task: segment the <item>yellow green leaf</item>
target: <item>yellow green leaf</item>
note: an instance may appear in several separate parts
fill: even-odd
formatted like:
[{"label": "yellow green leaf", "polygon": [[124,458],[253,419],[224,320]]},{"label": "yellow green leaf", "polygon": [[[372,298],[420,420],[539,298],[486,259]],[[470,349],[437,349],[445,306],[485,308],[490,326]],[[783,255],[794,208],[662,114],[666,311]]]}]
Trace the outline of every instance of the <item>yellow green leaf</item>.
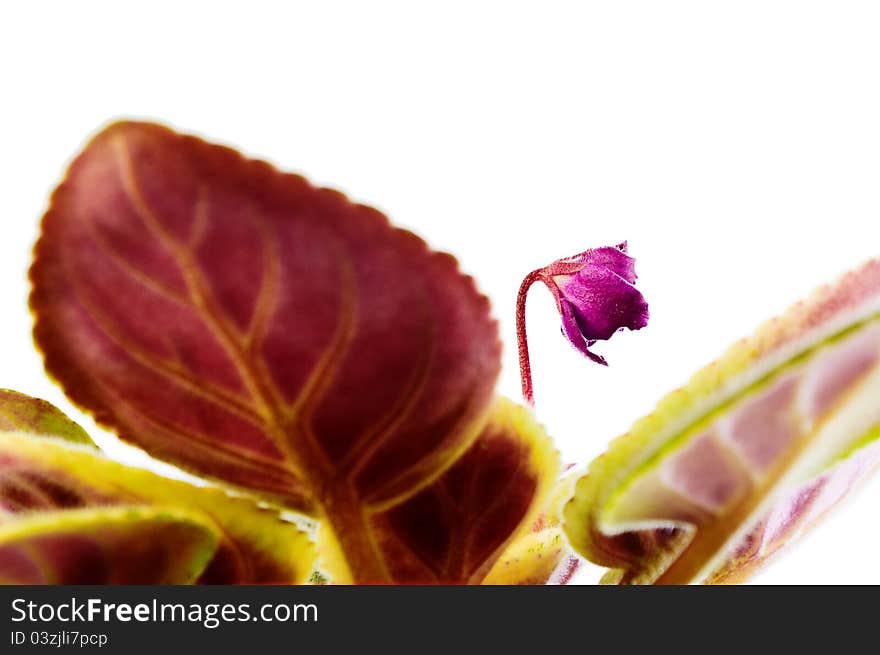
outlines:
[{"label": "yellow green leaf", "polygon": [[637,583],[725,582],[744,579],[786,544],[801,534],[873,469],[880,456],[880,421],[880,260],[874,260],[791,308],[785,315],[762,326],[753,337],[739,342],[685,385],[662,400],[654,412],[641,420],[591,465],[564,511],[565,530],[573,546],[588,559],[613,569],[604,582]]},{"label": "yellow green leaf", "polygon": [[204,583],[303,583],[313,568],[315,552],[309,536],[295,525],[282,519],[276,509],[259,507],[247,498],[231,496],[222,490],[197,486],[161,477],[145,470],[125,466],[106,458],[95,450],[48,437],[37,437],[20,433],[0,433],[0,525],[17,522],[37,511],[67,510],[124,505],[149,505],[184,508],[215,528],[222,536],[213,557],[198,580]]},{"label": "yellow green leaf", "polygon": [[93,444],[92,440],[82,428],[49,402],[7,389],[0,389],[0,431],[20,431],[40,435],[48,435],[83,444]]},{"label": "yellow green leaf", "polygon": [[572,553],[562,531],[561,514],[564,505],[572,495],[575,479],[573,475],[565,475],[558,480],[544,505],[544,510],[532,524],[529,530],[520,533],[504,552],[483,581],[483,584],[510,585],[545,584],[549,582],[566,582],[577,568],[579,560]]},{"label": "yellow green leaf", "polygon": [[220,539],[218,528],[200,515],[169,507],[119,506],[37,513],[0,525],[0,584],[189,584],[197,579],[214,554]]},{"label": "yellow green leaf", "polygon": [[[388,579],[398,583],[421,583],[470,584],[482,582],[498,560],[517,537],[526,534],[544,508],[559,471],[558,455],[549,437],[535,420],[532,411],[502,398],[496,401],[491,418],[473,445],[444,474],[417,494],[399,503],[361,518],[363,544],[370,544]],[[323,569],[334,583],[352,582],[349,559],[354,548],[340,548],[338,538],[325,524],[319,531]]]}]

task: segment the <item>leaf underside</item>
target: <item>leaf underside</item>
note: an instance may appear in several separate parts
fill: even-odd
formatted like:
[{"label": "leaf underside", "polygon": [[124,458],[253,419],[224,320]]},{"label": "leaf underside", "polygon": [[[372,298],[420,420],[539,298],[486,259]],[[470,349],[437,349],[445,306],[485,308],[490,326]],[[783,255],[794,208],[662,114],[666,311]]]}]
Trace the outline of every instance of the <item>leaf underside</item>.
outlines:
[{"label": "leaf underside", "polygon": [[219,534],[214,526],[175,508],[137,506],[133,507],[93,508],[34,514],[18,521],[0,524],[0,584],[38,585],[47,584],[188,584],[197,580],[218,546]]},{"label": "leaf underside", "polygon": [[880,261],[872,261],[762,327],[754,336],[733,346],[723,357],[696,375],[686,386],[672,393],[591,465],[589,473],[578,481],[574,496],[564,509],[565,530],[573,546],[590,560],[612,568],[605,582],[632,583],[738,582],[746,579],[785,545],[801,535],[874,468],[880,456],[876,440],[880,433],[880,274]]},{"label": "leaf underside", "polygon": [[[186,523],[200,525],[214,537],[208,554],[194,580],[201,583],[300,583],[306,580],[313,567],[316,556],[308,535],[292,524],[280,519],[277,511],[259,508],[249,500],[231,497],[217,489],[203,488],[164,478],[143,470],[122,465],[105,458],[98,451],[51,438],[15,433],[0,433],[0,529],[16,531],[43,516],[48,522],[40,527],[53,539],[52,529],[63,526],[68,541],[76,537],[86,541],[96,541],[109,552],[111,544],[124,544],[126,539],[163,540],[155,545],[155,556],[181,548],[181,561],[166,563],[182,583],[181,573],[189,558],[187,548],[201,551],[207,541],[185,526],[175,529],[176,521],[155,523],[149,512],[158,517],[186,513]],[[114,528],[104,536],[98,524],[100,516],[113,516]],[[135,516],[119,508],[139,507],[140,514],[128,529],[125,525],[125,516]],[[26,530],[17,535],[27,543],[32,542]],[[67,521],[69,515],[83,517],[83,523]],[[50,580],[54,574],[50,565],[44,578]],[[82,534],[76,535],[75,525],[83,525]],[[157,526],[152,536],[147,536],[151,526]],[[144,575],[166,575],[158,570]],[[102,584],[100,576],[91,583]]]},{"label": "leaf underside", "polygon": [[336,534],[358,580],[382,580],[383,574],[369,544],[365,519],[396,506],[430,485],[474,442],[488,417],[500,364],[500,346],[488,303],[449,255],[432,251],[414,234],[393,227],[380,212],[234,151],[148,123],[123,122],[111,125],[92,139],[70,167],[44,218],[30,273],[36,342],[44,354],[47,371],[60,382],[68,396],[103,424],[160,459],[324,520]]},{"label": "leaf underside", "polygon": [[488,407],[499,366],[499,347],[487,300],[475,291],[472,281],[458,272],[452,256],[432,252],[413,234],[391,227],[379,212],[232,151],[152,124],[127,122],[114,124],[96,136],[72,164],[44,219],[31,273],[36,342],[44,352],[47,368],[73,399],[123,436],[155,455],[203,475],[280,498],[293,508],[314,512],[324,501],[319,491],[328,479],[346,479],[366,505],[378,505],[415,491],[472,441]]}]

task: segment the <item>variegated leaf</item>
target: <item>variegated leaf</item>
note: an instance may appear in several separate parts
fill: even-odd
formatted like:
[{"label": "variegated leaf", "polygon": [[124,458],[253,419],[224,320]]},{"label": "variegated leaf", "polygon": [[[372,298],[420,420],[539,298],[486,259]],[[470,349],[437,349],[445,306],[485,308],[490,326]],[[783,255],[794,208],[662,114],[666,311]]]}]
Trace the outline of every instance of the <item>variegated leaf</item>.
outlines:
[{"label": "variegated leaf", "polygon": [[[471,584],[483,582],[497,561],[512,547],[521,555],[518,539],[529,539],[529,528],[545,505],[559,471],[558,456],[550,439],[528,409],[499,398],[489,422],[471,448],[448,470],[430,485],[403,503],[365,517],[366,530],[389,579],[397,583],[448,584]],[[319,541],[325,565],[334,582],[350,582],[353,578],[330,531],[324,530]],[[538,567],[528,565],[519,570],[523,576],[539,576]],[[547,553],[548,560],[557,557],[552,548]]]},{"label": "variegated leaf", "polygon": [[565,508],[565,529],[574,547],[594,562],[614,568],[605,581],[632,583],[675,583],[739,581],[818,518],[874,467],[878,457],[877,438],[880,434],[880,260],[874,260],[827,287],[732,347],[723,357],[697,374],[686,386],[672,393],[590,466],[589,474],[578,482],[575,495]]},{"label": "variegated leaf", "polygon": [[279,517],[277,510],[259,508],[250,500],[232,497],[219,489],[203,488],[161,477],[147,471],[122,465],[106,458],[94,449],[67,443],[61,440],[18,433],[0,433],[0,526],[13,526],[38,514],[56,513],[60,510],[80,510],[138,505],[176,508],[195,514],[222,536],[210,560],[197,581],[204,583],[300,583],[306,580],[313,567],[315,551],[308,535]]},{"label": "variegated leaf", "polygon": [[18,520],[0,523],[0,584],[38,585],[43,584],[189,584],[197,580],[214,555],[221,537],[218,528],[202,516],[170,507],[118,506],[34,513]]}]

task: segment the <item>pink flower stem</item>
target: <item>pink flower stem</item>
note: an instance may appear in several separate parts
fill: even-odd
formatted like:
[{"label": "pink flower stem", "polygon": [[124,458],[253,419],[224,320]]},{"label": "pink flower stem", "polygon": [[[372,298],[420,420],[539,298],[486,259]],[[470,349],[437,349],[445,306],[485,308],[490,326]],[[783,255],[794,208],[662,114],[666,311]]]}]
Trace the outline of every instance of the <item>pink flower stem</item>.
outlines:
[{"label": "pink flower stem", "polygon": [[534,397],[526,329],[526,299],[529,288],[542,277],[543,269],[530,272],[523,281],[518,292],[516,304],[516,327],[520,370],[523,400],[530,406],[534,407]]}]

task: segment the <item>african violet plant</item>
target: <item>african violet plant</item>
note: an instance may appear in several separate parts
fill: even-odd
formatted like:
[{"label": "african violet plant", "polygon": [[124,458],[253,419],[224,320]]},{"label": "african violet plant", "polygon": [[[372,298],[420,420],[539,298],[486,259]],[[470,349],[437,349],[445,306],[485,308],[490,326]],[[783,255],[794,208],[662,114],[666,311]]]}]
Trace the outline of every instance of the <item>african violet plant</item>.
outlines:
[{"label": "african violet plant", "polygon": [[[395,228],[377,211],[231,150],[153,124],[123,122],[98,133],[74,161],[45,214],[31,272],[35,339],[50,375],[101,424],[153,455],[212,482],[201,487],[119,464],[103,456],[83,431],[48,403],[10,392],[0,393],[0,581],[23,583],[539,583],[568,581],[579,560],[568,549],[611,569],[605,581],[628,583],[720,582],[741,579],[837,501],[875,462],[880,431],[880,262],[870,263],[744,341],[665,400],[577,479],[562,474],[558,454],[530,409],[494,395],[501,349],[487,301],[449,255],[433,252],[414,234]],[[519,293],[517,324],[525,401],[533,403],[525,329],[525,294],[536,280],[548,286],[561,313],[564,334],[586,357],[604,363],[590,348],[621,328],[640,329],[647,322],[647,306],[635,286],[633,263],[623,244],[566,258],[528,275]]]}]

